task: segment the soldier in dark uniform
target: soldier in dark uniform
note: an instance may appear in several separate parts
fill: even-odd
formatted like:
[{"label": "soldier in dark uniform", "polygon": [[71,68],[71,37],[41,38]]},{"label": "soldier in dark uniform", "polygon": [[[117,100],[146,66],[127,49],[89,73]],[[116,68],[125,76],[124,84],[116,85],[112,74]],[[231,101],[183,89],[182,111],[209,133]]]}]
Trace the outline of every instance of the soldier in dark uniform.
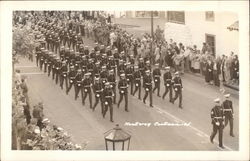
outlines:
[{"label": "soldier in dark uniform", "polygon": [[143,58],[139,58],[139,63],[138,64],[139,70],[142,76],[144,76],[144,72],[145,64],[143,60]]},{"label": "soldier in dark uniform", "polygon": [[125,68],[124,61],[123,60],[119,60],[118,70],[118,74],[119,76],[123,73],[125,73]]},{"label": "soldier in dark uniform", "polygon": [[101,103],[101,107],[102,113],[103,115],[103,109],[102,105],[103,107],[102,100],[103,90],[102,85],[100,81],[100,78],[95,78],[95,82],[93,86],[93,91],[95,95],[95,103],[92,110],[94,111],[96,107],[100,100]]},{"label": "soldier in dark uniform", "polygon": [[132,96],[133,92],[133,88],[134,84],[132,83],[134,83],[133,78],[133,72],[134,70],[133,65],[132,67],[130,62],[127,63],[127,68],[125,69],[125,73],[128,84],[131,86],[131,89],[130,93]]},{"label": "soldier in dark uniform", "polygon": [[150,62],[151,61],[147,60],[144,68],[144,71],[150,70],[150,73],[152,71],[151,68]]},{"label": "soldier in dark uniform", "polygon": [[68,68],[65,60],[64,62],[63,60],[62,65],[60,71],[60,86],[62,90],[63,88],[63,84],[65,79],[66,87],[66,91],[68,88],[68,78],[67,80],[68,74]]},{"label": "soldier in dark uniform", "polygon": [[86,46],[84,48],[84,55],[85,55],[87,59],[89,59],[89,55],[90,51],[89,53],[89,48],[90,47]]},{"label": "soldier in dark uniform", "polygon": [[35,52],[36,56],[36,64],[38,68],[38,63],[40,59],[41,54],[41,50],[45,48],[37,47],[36,48],[36,54]]},{"label": "soldier in dark uniform", "polygon": [[39,66],[40,64],[40,69],[41,71],[45,60],[45,50],[46,49],[42,48],[41,52]]},{"label": "soldier in dark uniform", "polygon": [[109,73],[107,80],[110,84],[110,87],[113,91],[114,96],[113,101],[114,104],[116,104],[116,84],[117,80],[116,82],[116,77],[114,73],[114,70],[110,70]]},{"label": "soldier in dark uniform", "polygon": [[114,50],[114,54],[113,54],[115,62],[116,62],[116,66],[120,65],[119,64],[119,57],[120,59],[119,55],[118,50],[116,47]]},{"label": "soldier in dark uniform", "polygon": [[113,55],[111,51],[110,46],[107,46],[106,51],[107,56],[110,57],[112,55]]},{"label": "soldier in dark uniform", "polygon": [[212,108],[211,112],[211,116],[213,128],[213,131],[210,137],[211,144],[212,142],[213,144],[213,140],[215,136],[217,133],[218,130],[219,132],[219,147],[223,149],[224,149],[223,142],[222,143],[223,139],[223,132],[224,122],[223,113],[223,109],[220,105],[220,99],[218,98],[219,99],[215,99],[214,102],[216,103],[214,107]]},{"label": "soldier in dark uniform", "polygon": [[79,44],[79,48],[78,51],[82,57],[84,54],[84,44]]},{"label": "soldier in dark uniform", "polygon": [[91,73],[87,72],[89,73],[85,73],[85,77],[83,81],[84,95],[82,102],[84,106],[85,102],[85,100],[88,94],[89,98],[90,108],[92,108],[92,93],[91,89],[92,85],[92,81],[90,77]]},{"label": "soldier in dark uniform", "polygon": [[66,61],[67,65],[69,65],[70,59],[70,52],[69,48],[65,48],[65,56],[64,57]]},{"label": "soldier in dark uniform", "polygon": [[80,56],[79,52],[75,52],[74,64],[76,69],[76,70],[80,68],[81,68],[81,62],[82,58]]},{"label": "soldier in dark uniform", "polygon": [[150,73],[150,70],[146,70],[148,71],[145,71],[145,74],[143,80],[143,86],[145,90],[145,94],[143,99],[143,103],[147,103],[145,101],[149,94],[150,100],[150,107],[153,107],[152,92],[152,84],[153,80],[152,82],[152,77]]},{"label": "soldier in dark uniform", "polygon": [[77,38],[76,42],[77,40],[76,45],[76,51],[79,51],[80,44],[83,44],[84,43],[82,39],[80,32],[77,36]]},{"label": "soldier in dark uniform", "polygon": [[69,32],[65,32],[64,39],[64,44],[62,45],[66,46],[66,43],[69,49],[70,47],[70,36]]},{"label": "soldier in dark uniform", "polygon": [[75,100],[77,100],[79,92],[81,91],[82,102],[83,104],[83,83],[82,85],[83,78],[83,74],[81,69],[79,69],[78,68],[77,73],[75,77]]},{"label": "soldier in dark uniform", "polygon": [[81,68],[86,71],[87,71],[88,60],[87,59],[86,55],[83,55],[82,58],[81,64]]},{"label": "soldier in dark uniform", "polygon": [[161,97],[160,96],[160,82],[161,72],[159,68],[159,64],[155,64],[156,67],[153,71],[153,77],[155,86],[153,90],[153,93],[157,88],[157,96]]},{"label": "soldier in dark uniform", "polygon": [[65,58],[65,47],[63,46],[61,46],[59,53],[60,58],[63,62]]},{"label": "soldier in dark uniform", "polygon": [[52,70],[53,62],[53,53],[51,52],[49,52],[49,56],[47,64],[48,64],[48,77],[49,77]]},{"label": "soldier in dark uniform", "polygon": [[91,75],[90,74],[92,81],[94,81],[94,69],[95,63],[94,65],[93,59],[89,59],[89,63],[87,65],[87,70]]},{"label": "soldier in dark uniform", "polygon": [[165,91],[162,97],[164,99],[168,92],[169,92],[169,102],[173,101],[172,100],[172,76],[170,71],[170,67],[168,65],[166,68],[165,66],[166,72],[164,73],[163,80],[164,78]]},{"label": "soldier in dark uniform", "polygon": [[60,43],[60,37],[58,33],[56,33],[54,39],[54,52],[57,54],[60,50],[59,51]]},{"label": "soldier in dark uniform", "polygon": [[182,105],[182,89],[183,91],[182,81],[179,75],[179,72],[177,72],[176,71],[175,76],[173,79],[173,88],[175,92],[175,96],[172,100],[171,102],[174,104],[175,100],[179,97],[179,108],[183,108]]},{"label": "soldier in dark uniform", "polygon": [[94,50],[96,51],[100,51],[100,48],[98,43],[95,43],[94,46]]},{"label": "soldier in dark uniform", "polygon": [[47,50],[45,50],[44,55],[44,73],[48,72],[47,71],[47,65],[49,57],[49,51]]},{"label": "soldier in dark uniform", "polygon": [[128,92],[127,90],[128,86],[128,82],[127,82],[125,74],[124,73],[120,75],[121,78],[118,83],[118,87],[120,95],[120,98],[118,104],[118,109],[120,105],[120,104],[123,99],[124,96],[125,98],[125,111],[128,112]]},{"label": "soldier in dark uniform", "polygon": [[96,62],[93,70],[94,76],[94,77],[99,78],[100,77],[100,73],[101,69],[100,68],[100,62]]},{"label": "soldier in dark uniform", "polygon": [[102,71],[100,73],[100,80],[104,88],[105,83],[107,82],[108,74],[107,69],[106,71],[106,66],[102,66]]},{"label": "soldier in dark uniform", "polygon": [[100,54],[104,54],[105,52],[105,46],[103,45],[101,45],[100,50]]},{"label": "soldier in dark uniform", "polygon": [[113,111],[112,98],[113,96],[112,89],[110,89],[110,85],[107,81],[107,83],[105,83],[105,87],[103,91],[103,101],[104,107],[103,105],[104,109],[103,111],[103,115],[104,119],[107,111],[108,111],[108,107],[109,107],[110,113],[110,121],[113,122]]},{"label": "soldier in dark uniform", "polygon": [[95,62],[96,56],[96,54],[94,49],[91,49],[90,55],[90,59],[93,59],[95,63],[96,61]]},{"label": "soldier in dark uniform", "polygon": [[139,69],[138,66],[135,66],[134,68],[135,70],[133,74],[133,76],[134,80],[133,78],[135,86],[135,91],[133,93],[133,97],[138,90],[139,90],[138,95],[138,97],[141,101],[141,72],[137,69]]},{"label": "soldier in dark uniform", "polygon": [[56,85],[58,82],[59,76],[60,74],[61,62],[59,57],[56,58],[55,69],[54,67],[55,72],[52,74],[55,74],[56,78],[55,79]]},{"label": "soldier in dark uniform", "polygon": [[109,56],[108,64],[107,67],[108,65],[108,70],[113,70],[115,75],[116,73],[116,63],[112,54],[111,56]]},{"label": "soldier in dark uniform", "polygon": [[60,34],[59,32],[60,41],[60,45],[64,45],[65,43],[65,38],[64,40],[65,36],[64,38],[65,32],[64,30],[61,30]]},{"label": "soldier in dark uniform", "polygon": [[72,30],[69,30],[69,48],[71,48],[71,46],[74,40],[74,35]]},{"label": "soldier in dark uniform", "polygon": [[[74,66],[70,66],[70,70],[68,74],[69,83],[69,87],[67,89],[66,94],[68,94],[68,93],[74,84],[74,89],[75,87],[75,78],[77,73],[75,69],[74,70]],[[76,92],[76,89],[75,90]]]},{"label": "soldier in dark uniform", "polygon": [[227,125],[229,120],[230,132],[230,136],[234,137],[233,128],[233,116],[234,114],[232,102],[233,101],[229,100],[230,94],[225,94],[227,95],[224,95],[226,99],[222,104],[223,112],[224,112],[225,122],[225,128]]}]

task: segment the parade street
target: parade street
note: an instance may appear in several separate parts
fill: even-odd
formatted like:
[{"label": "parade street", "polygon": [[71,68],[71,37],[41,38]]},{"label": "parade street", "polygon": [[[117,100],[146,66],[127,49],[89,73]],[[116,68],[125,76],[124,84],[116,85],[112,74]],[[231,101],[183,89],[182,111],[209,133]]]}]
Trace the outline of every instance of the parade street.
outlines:
[{"label": "parade street", "polygon": [[[215,138],[214,144],[210,143],[209,137],[212,131],[210,112],[214,104],[213,100],[218,97],[224,99],[218,87],[206,85],[202,77],[191,74],[186,74],[182,76],[184,90],[183,91],[183,109],[178,108],[178,101],[173,104],[169,102],[168,95],[163,99],[155,94],[153,94],[153,108],[149,107],[148,99],[145,104],[135,96],[128,94],[128,106],[129,112],[124,111],[124,100],[118,109],[116,104],[113,106],[114,110],[114,122],[109,122],[109,111],[104,119],[102,116],[100,103],[93,112],[89,107],[89,102],[87,97],[85,106],[82,105],[80,97],[76,102],[74,99],[74,88],[66,96],[65,88],[62,90],[59,85],[56,85],[54,80],[45,73],[35,66],[35,62],[31,62],[21,57],[19,63],[15,67],[21,70],[21,73],[27,76],[27,82],[31,104],[33,105],[41,101],[44,103],[44,114],[50,121],[66,130],[72,137],[75,142],[86,144],[86,150],[105,150],[104,133],[113,128],[118,124],[132,135],[131,141],[130,150],[210,150],[220,150],[218,147],[218,133]],[[234,113],[234,131],[235,137],[230,137],[229,132],[229,125],[224,129],[223,140],[226,151],[239,150],[239,128],[239,97],[238,92],[226,88],[225,90],[231,94],[231,100],[233,101]],[[161,97],[164,91],[163,81],[161,79]],[[116,100],[119,100],[119,93],[117,92]],[[142,97],[145,91],[142,88]]]}]

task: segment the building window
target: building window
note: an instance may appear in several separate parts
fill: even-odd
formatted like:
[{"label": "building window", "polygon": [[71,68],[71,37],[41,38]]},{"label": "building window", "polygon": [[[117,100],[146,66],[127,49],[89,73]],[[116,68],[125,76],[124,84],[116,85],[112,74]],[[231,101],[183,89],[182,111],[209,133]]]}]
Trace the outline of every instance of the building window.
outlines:
[{"label": "building window", "polygon": [[[135,13],[135,17],[138,18],[150,18],[151,16],[151,11],[136,11]],[[157,11],[153,11],[153,17],[159,17],[159,12]]]},{"label": "building window", "polygon": [[185,12],[183,11],[168,11],[167,14],[167,18],[168,22],[178,23],[181,24],[185,24]]},{"label": "building window", "polygon": [[206,43],[208,46],[208,51],[213,53],[211,54],[215,56],[216,52],[216,40],[215,35],[207,34],[205,34],[205,39]]},{"label": "building window", "polygon": [[206,13],[205,11],[206,21],[214,21],[214,12],[212,11],[207,11]]}]

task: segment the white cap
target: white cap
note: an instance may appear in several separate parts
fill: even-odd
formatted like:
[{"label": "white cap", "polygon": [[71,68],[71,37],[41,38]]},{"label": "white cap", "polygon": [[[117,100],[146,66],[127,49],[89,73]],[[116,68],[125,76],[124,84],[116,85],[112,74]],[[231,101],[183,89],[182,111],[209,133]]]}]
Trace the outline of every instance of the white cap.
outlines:
[{"label": "white cap", "polygon": [[224,97],[229,98],[230,96],[230,94],[225,94]]},{"label": "white cap", "polygon": [[217,98],[215,99],[214,100],[215,103],[220,103],[220,98]]}]

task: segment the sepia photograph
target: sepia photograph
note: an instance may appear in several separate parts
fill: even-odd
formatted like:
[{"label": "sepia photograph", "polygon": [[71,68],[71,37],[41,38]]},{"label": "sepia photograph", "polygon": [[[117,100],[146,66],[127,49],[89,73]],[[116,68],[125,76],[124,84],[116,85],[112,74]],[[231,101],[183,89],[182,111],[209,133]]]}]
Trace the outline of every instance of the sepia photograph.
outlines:
[{"label": "sepia photograph", "polygon": [[[3,108],[10,108],[9,120],[10,151],[23,152],[27,153],[37,151],[73,151],[80,152],[89,151],[104,152],[111,151],[172,152],[186,152],[190,151],[201,152],[240,152],[241,131],[241,117],[244,113],[240,100],[242,96],[240,92],[241,81],[242,68],[239,57],[244,57],[240,44],[242,26],[239,12],[235,11],[211,9],[201,10],[169,9],[127,8],[121,9],[107,8],[103,9],[73,8],[68,7],[61,9],[14,9],[10,11],[11,32],[8,39],[11,40],[9,57],[11,65],[8,69],[11,77],[10,105]],[[220,1],[220,6],[227,5],[228,1]],[[245,59],[249,60],[249,55],[245,55]],[[245,79],[250,79],[247,72]],[[248,126],[245,135],[249,132]]]}]

